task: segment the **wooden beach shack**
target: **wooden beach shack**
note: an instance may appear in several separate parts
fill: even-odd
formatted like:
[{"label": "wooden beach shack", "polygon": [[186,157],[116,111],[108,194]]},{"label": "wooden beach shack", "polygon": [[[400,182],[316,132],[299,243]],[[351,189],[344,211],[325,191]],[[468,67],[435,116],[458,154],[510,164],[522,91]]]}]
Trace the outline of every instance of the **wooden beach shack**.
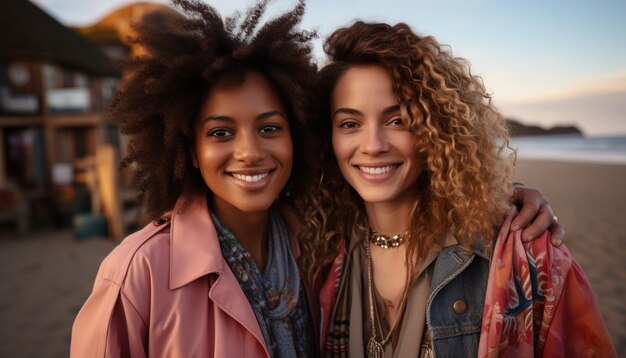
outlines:
[{"label": "wooden beach shack", "polygon": [[118,135],[117,127],[107,117],[107,110],[116,90],[121,76],[107,56],[97,47],[26,0],[10,0],[3,3],[0,17],[0,227],[13,227],[23,235],[36,227],[76,226],[76,216],[105,218],[108,236],[120,240],[137,218],[133,203],[134,193],[126,189],[125,180],[118,171],[120,149],[124,147],[123,138]]}]

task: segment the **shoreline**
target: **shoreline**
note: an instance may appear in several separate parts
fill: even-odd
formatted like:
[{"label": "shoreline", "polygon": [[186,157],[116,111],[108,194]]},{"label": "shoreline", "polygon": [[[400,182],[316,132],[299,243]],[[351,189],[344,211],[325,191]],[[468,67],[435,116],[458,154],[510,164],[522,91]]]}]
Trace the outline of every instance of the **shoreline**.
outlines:
[{"label": "shoreline", "polygon": [[550,160],[574,162],[617,164],[626,164],[626,134],[594,136],[576,135],[565,135],[552,135],[517,137],[511,137],[509,142],[511,147],[516,149],[518,153],[518,158],[528,160]]},{"label": "shoreline", "polygon": [[547,161],[562,162],[586,164],[598,164],[621,165],[626,165],[626,154],[619,152],[580,152],[549,150],[551,151],[539,150],[530,150],[526,149],[522,152],[518,148],[517,153],[517,161]]}]

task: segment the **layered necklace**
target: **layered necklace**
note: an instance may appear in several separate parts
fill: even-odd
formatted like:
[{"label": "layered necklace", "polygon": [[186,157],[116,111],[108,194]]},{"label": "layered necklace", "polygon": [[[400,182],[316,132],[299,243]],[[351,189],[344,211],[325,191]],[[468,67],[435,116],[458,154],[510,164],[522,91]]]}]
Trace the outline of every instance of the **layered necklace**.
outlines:
[{"label": "layered necklace", "polygon": [[[389,341],[400,322],[403,315],[407,300],[409,289],[409,278],[408,271],[403,295],[401,299],[394,323],[389,330],[385,337],[381,323],[381,319],[379,316],[374,294],[374,286],[372,270],[372,261],[368,242],[364,242],[364,246],[367,262],[367,281],[370,304],[370,315],[372,330],[372,335],[367,346],[367,356],[371,358],[384,358],[384,347]],[[368,241],[385,249],[399,247],[404,241],[400,235],[395,235],[390,239],[385,236],[376,234],[371,228],[370,231]],[[376,238],[381,237],[388,241],[384,241],[385,245],[379,244],[382,240]],[[375,236],[371,233],[375,233]]]}]

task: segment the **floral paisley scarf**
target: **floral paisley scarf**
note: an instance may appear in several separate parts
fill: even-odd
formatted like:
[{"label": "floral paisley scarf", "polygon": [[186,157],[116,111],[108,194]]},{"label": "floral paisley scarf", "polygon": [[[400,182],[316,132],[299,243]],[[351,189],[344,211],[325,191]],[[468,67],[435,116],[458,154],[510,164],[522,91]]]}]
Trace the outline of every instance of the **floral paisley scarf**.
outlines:
[{"label": "floral paisley scarf", "polygon": [[493,254],[486,293],[478,357],[530,357],[535,356],[558,357],[617,357],[616,353],[588,282],[581,268],[564,245],[558,248],[551,246],[549,232],[545,232],[538,238],[527,243],[522,243],[520,231],[510,232],[511,221],[517,212],[513,207],[499,234]]},{"label": "floral paisley scarf", "polygon": [[262,274],[249,253],[234,236],[230,230],[221,223],[215,214],[211,212],[212,219],[215,225],[219,238],[222,254],[242,288],[252,307],[271,356],[279,358],[294,357],[305,357],[311,354],[312,340],[312,323],[309,313],[305,292],[301,285],[299,271],[290,246],[290,242],[285,225],[279,213],[272,209],[270,213],[270,229],[268,235],[268,260]]}]

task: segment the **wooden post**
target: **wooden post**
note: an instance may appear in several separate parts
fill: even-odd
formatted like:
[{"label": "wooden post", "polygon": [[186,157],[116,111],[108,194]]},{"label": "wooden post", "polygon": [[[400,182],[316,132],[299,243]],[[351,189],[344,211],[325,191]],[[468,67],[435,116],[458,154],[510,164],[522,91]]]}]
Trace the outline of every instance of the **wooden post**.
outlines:
[{"label": "wooden post", "polygon": [[122,218],[122,209],[118,176],[117,169],[117,154],[114,147],[110,145],[101,145],[96,150],[96,158],[100,196],[105,217],[106,217],[110,236],[117,241],[123,240],[124,228],[124,224]]},{"label": "wooden post", "polygon": [[46,185],[48,194],[52,194],[54,190],[54,184],[52,181],[52,169],[57,160],[56,151],[56,140],[55,129],[51,123],[50,112],[48,106],[47,95],[47,91],[50,84],[46,83],[46,78],[44,74],[44,67],[48,63],[44,61],[39,63],[35,68],[36,69],[35,73],[38,80],[36,93],[40,100],[40,113],[42,120],[42,125],[44,133],[44,144],[46,159]]}]

